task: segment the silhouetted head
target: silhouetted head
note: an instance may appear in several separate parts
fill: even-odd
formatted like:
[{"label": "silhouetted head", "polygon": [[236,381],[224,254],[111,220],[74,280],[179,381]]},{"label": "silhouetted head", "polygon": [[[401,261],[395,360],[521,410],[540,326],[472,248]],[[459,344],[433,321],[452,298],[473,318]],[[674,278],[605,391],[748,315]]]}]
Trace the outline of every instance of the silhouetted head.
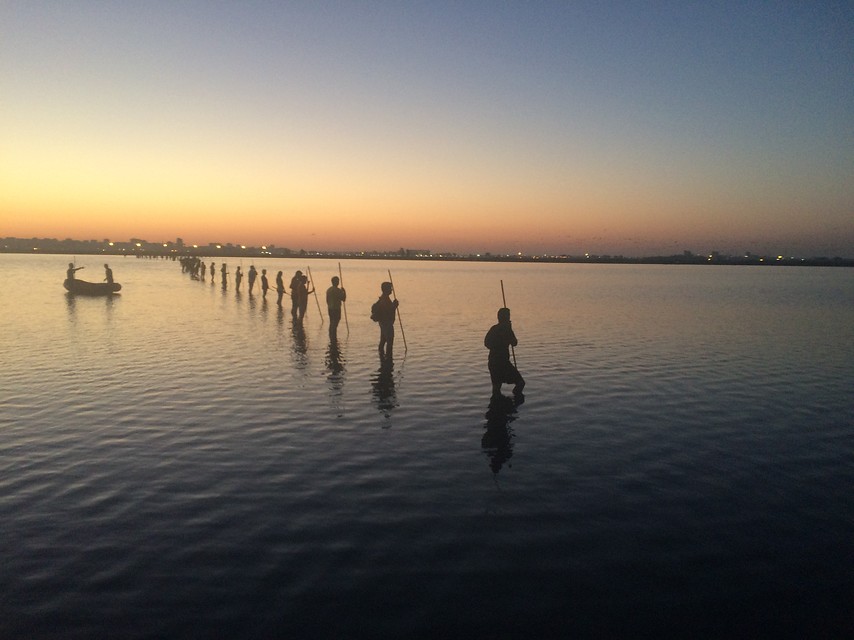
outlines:
[{"label": "silhouetted head", "polygon": [[262,269],[262,274],[266,274],[267,270],[266,269]]},{"label": "silhouetted head", "polygon": [[104,265],[105,268],[109,268],[108,264],[106,262]]},{"label": "silhouetted head", "polygon": [[71,268],[75,267],[74,266],[74,263],[68,263],[68,267]]},{"label": "silhouetted head", "polygon": [[301,276],[302,274],[301,270],[297,270],[295,273],[295,276]]},{"label": "silhouetted head", "polygon": [[340,281],[338,276],[334,276],[331,278],[331,282],[334,286],[338,286],[338,285]]},{"label": "silhouetted head", "polygon": [[277,277],[281,277],[283,275],[283,271],[279,271],[277,275]]},{"label": "silhouetted head", "polygon": [[381,285],[381,290],[383,294],[390,294],[392,291],[392,283],[390,282],[383,282]]},{"label": "silhouetted head", "polygon": [[497,317],[499,322],[510,322],[510,308],[502,308],[498,310]]}]

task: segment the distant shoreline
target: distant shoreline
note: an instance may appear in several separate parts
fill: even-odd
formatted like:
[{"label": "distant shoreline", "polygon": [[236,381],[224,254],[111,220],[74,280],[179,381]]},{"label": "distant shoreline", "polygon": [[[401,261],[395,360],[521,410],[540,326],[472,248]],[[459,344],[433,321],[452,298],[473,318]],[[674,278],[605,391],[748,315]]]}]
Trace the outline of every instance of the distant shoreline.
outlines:
[{"label": "distant shoreline", "polygon": [[854,258],[764,256],[751,254],[735,256],[716,253],[701,255],[688,252],[667,256],[631,257],[593,254],[580,256],[563,255],[479,254],[434,254],[425,251],[403,250],[392,252],[369,251],[329,252],[287,249],[272,247],[259,248],[230,245],[187,246],[174,243],[106,242],[66,240],[52,240],[5,238],[0,243],[0,254],[33,254],[91,256],[117,256],[142,258],[171,259],[187,256],[216,259],[229,258],[248,258],[382,260],[434,262],[533,263],[566,264],[698,265],[785,266],[854,267]]}]

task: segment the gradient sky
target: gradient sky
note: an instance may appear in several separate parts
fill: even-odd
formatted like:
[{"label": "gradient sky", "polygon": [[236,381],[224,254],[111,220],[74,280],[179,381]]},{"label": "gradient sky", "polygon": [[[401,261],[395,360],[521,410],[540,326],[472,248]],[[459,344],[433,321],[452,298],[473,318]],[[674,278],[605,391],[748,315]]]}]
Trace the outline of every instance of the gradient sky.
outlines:
[{"label": "gradient sky", "polygon": [[114,1],[0,1],[0,236],[166,241],[180,237],[189,243],[227,242],[324,250],[426,248],[435,251],[651,255],[685,250],[854,257],[854,5],[850,2],[444,2]]}]

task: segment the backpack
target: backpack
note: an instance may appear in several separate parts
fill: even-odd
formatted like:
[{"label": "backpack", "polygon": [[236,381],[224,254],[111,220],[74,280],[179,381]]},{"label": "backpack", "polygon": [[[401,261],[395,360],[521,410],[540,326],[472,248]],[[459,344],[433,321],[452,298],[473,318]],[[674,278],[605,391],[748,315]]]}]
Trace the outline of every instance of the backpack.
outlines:
[{"label": "backpack", "polygon": [[372,321],[377,322],[379,321],[380,310],[379,305],[379,299],[371,307],[371,312],[370,317]]}]

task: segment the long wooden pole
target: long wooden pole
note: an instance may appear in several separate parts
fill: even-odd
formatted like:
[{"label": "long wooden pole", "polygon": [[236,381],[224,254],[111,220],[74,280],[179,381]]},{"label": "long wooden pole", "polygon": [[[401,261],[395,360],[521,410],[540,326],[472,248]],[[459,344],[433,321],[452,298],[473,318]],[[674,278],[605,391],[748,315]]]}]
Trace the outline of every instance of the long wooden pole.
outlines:
[{"label": "long wooden pole", "polygon": [[315,284],[311,273],[310,266],[307,266],[307,270],[309,278],[311,284],[314,288],[313,291],[322,323],[324,320],[321,308],[317,294]]},{"label": "long wooden pole", "polygon": [[[347,316],[346,303],[345,299],[342,303],[344,313],[345,323],[349,335],[349,325]],[[339,261],[338,265],[339,271],[339,283],[342,289],[344,289],[343,279],[343,275],[341,267],[341,263]]]},{"label": "long wooden pole", "polygon": [[[503,280],[504,279],[500,280],[502,295],[502,299],[504,308],[507,308],[506,298],[504,289]],[[512,344],[510,346],[514,364],[518,369],[515,354],[515,350]]]},{"label": "long wooden pole", "polygon": [[[405,353],[408,349],[405,334],[402,322],[402,318],[398,306],[397,309],[397,315],[402,337],[404,342]],[[392,286],[392,292],[396,301],[396,293],[391,273],[389,268],[388,272],[389,280]]]}]

